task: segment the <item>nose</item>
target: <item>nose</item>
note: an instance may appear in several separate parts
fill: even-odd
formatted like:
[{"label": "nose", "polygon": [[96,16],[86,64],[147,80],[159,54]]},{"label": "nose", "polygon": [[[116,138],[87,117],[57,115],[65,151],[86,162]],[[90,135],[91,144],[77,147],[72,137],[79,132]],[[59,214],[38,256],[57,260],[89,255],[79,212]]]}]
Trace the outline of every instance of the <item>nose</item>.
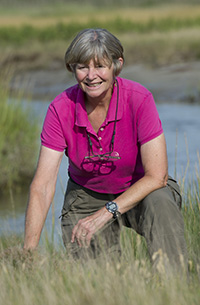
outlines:
[{"label": "nose", "polygon": [[96,74],[96,68],[94,67],[89,67],[88,70],[87,77],[89,80],[93,80],[95,78]]}]

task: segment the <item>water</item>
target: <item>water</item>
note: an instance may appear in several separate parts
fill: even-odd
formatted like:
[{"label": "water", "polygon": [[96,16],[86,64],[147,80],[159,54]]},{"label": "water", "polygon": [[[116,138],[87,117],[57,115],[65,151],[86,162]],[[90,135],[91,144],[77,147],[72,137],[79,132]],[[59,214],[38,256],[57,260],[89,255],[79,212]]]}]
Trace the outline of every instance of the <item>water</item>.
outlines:
[{"label": "water", "polygon": [[[199,131],[200,127],[200,106],[195,105],[179,104],[159,104],[157,106],[163,126],[167,143],[169,170],[169,174],[173,176],[176,172],[177,178],[182,177],[185,173],[188,163],[190,168],[187,170],[186,177],[188,177],[194,173],[199,163],[197,153],[200,149],[200,135]],[[22,233],[24,228],[24,217],[28,195],[28,190],[23,194],[12,194],[7,198],[1,200],[0,211],[0,234],[6,235],[14,233]],[[60,222],[59,217],[62,206],[64,193],[67,181],[67,168],[68,164],[66,156],[62,161],[58,177],[54,202],[54,211],[50,210],[45,224],[45,228],[43,232],[41,241],[41,243],[44,237],[44,231],[49,231],[51,236],[52,224],[52,220],[55,216],[55,229],[54,238],[57,243],[61,238]],[[38,117],[41,125],[48,106],[47,102],[34,101],[31,105],[33,111]]]},{"label": "water", "polygon": [[[198,156],[198,152],[200,152],[200,132],[199,134],[200,126],[200,106],[195,105],[179,104],[169,105],[166,104],[162,105],[157,106],[164,130],[167,144],[168,155],[169,169],[169,173],[173,175],[176,169],[177,174],[177,178],[183,175],[185,170],[188,163],[189,167],[187,174],[188,177],[194,173],[195,168],[199,163]],[[175,157],[177,153],[177,160]]]}]

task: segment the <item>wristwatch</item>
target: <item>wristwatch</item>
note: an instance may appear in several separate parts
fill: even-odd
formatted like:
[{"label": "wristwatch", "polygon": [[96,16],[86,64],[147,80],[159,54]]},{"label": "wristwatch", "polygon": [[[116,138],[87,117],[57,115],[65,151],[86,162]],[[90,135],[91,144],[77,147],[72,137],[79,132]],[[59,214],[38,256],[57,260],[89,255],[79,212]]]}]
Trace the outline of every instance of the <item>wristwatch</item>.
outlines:
[{"label": "wristwatch", "polygon": [[106,209],[111,213],[113,214],[113,218],[116,219],[122,214],[118,211],[118,206],[114,201],[110,201],[111,202],[107,202],[105,205]]}]

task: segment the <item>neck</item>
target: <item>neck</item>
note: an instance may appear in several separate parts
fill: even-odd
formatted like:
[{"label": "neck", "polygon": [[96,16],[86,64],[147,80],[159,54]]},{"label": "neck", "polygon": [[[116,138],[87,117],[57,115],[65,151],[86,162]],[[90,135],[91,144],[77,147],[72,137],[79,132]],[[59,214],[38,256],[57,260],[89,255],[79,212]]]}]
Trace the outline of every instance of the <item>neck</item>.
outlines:
[{"label": "neck", "polygon": [[90,96],[85,95],[85,105],[87,110],[90,109],[90,112],[95,109],[99,108],[100,109],[106,109],[106,111],[109,107],[110,101],[112,96],[113,88],[110,88],[106,93],[98,97],[94,98],[88,97]]}]

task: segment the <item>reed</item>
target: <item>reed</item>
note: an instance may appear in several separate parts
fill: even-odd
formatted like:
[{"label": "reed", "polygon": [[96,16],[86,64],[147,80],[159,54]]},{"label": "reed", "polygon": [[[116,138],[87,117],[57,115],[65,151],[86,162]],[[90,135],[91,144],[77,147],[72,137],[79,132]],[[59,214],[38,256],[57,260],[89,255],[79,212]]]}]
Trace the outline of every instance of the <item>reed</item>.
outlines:
[{"label": "reed", "polygon": [[33,174],[36,161],[36,156],[38,149],[38,144],[37,140],[38,136],[38,131],[37,122],[31,116],[30,110],[22,103],[22,93],[18,92],[18,95],[13,98],[8,85],[10,81],[10,76],[9,72],[2,73],[0,77],[1,80],[0,84],[0,93],[1,97],[0,102],[0,159],[1,168],[0,183],[0,194],[4,193],[13,188],[20,188],[29,181]]},{"label": "reed", "polygon": [[[200,171],[200,161],[199,152],[197,152],[198,159],[198,163],[196,165],[196,170],[192,177],[190,176],[186,184],[185,177],[180,181],[182,190],[183,198],[183,213],[185,224],[186,239],[188,246],[188,252],[190,260],[190,267],[193,271],[195,265],[200,267],[200,259],[198,254],[200,253],[200,234],[198,233],[200,228]],[[188,163],[187,169],[189,166],[189,160]],[[186,171],[185,174],[186,176]]]}]

